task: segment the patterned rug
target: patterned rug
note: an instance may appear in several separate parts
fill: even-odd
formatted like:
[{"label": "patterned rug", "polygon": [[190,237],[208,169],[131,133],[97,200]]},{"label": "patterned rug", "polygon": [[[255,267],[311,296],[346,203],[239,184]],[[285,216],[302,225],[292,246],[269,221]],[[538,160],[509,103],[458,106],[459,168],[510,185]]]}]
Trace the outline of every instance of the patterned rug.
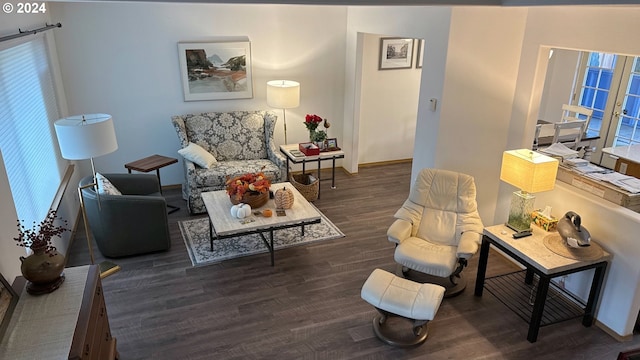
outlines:
[{"label": "patterned rug", "polygon": [[[254,234],[225,239],[214,239],[214,252],[210,250],[208,217],[191,220],[179,221],[179,227],[193,266],[207,265],[234,258],[268,252],[267,248],[258,234]],[[274,231],[274,246],[276,250],[288,247],[308,244],[314,242],[339,238],[346,236],[328,219],[323,214],[320,223],[305,226],[305,235],[301,237],[301,228],[297,227]],[[268,240],[268,232],[265,236]]]}]

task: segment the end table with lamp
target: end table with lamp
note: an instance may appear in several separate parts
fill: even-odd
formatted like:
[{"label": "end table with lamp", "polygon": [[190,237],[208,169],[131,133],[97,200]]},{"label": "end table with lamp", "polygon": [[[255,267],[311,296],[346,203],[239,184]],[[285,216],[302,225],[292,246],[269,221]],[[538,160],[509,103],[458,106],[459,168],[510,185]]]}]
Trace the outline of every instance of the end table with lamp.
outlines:
[{"label": "end table with lamp", "polygon": [[[593,325],[597,303],[601,291],[605,273],[611,255],[602,249],[600,256],[582,259],[563,256],[550,249],[545,243],[547,237],[558,233],[547,232],[534,225],[532,229],[532,236],[515,240],[512,235],[514,231],[502,224],[486,227],[484,230],[475,285],[475,296],[481,297],[485,288],[520,317],[529,323],[527,341],[536,342],[540,327],[582,316],[582,324],[586,327]],[[585,303],[558,286],[551,284],[551,279],[562,276],[583,271],[595,268],[587,302]],[[491,245],[501,250],[514,260],[523,265],[526,269],[485,279],[489,254],[489,250]]]},{"label": "end table with lamp", "polygon": [[[160,192],[162,195],[162,185],[160,177],[160,169],[164,167],[178,162],[178,159],[155,154],[132,162],[130,162],[124,165],[127,169],[129,174],[133,170],[146,173],[155,170],[160,184]],[[179,210],[180,208],[173,205],[167,204],[167,207],[171,209],[168,213],[170,214]]]}]

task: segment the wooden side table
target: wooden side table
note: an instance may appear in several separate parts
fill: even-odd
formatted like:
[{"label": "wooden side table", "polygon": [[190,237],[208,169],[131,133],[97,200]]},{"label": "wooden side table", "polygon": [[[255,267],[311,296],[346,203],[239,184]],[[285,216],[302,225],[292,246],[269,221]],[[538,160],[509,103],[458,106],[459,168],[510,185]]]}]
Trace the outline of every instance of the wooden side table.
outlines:
[{"label": "wooden side table", "polygon": [[[178,162],[178,159],[164,156],[158,154],[150,156],[131,162],[124,165],[127,169],[129,174],[133,170],[146,173],[155,170],[160,184],[160,191],[162,195],[162,188],[160,174],[160,169],[164,167]],[[168,204],[167,203],[167,207],[171,209],[168,214],[170,214],[179,210],[181,208]]]}]

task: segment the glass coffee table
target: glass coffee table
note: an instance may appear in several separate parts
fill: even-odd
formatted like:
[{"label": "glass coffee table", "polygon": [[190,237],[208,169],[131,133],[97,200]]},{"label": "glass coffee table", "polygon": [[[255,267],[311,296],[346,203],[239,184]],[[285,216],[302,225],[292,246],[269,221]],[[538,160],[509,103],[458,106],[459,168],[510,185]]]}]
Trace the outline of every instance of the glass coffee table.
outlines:
[{"label": "glass coffee table", "polygon": [[[294,203],[291,209],[286,209],[284,216],[277,216],[274,200],[270,199],[264,206],[252,210],[252,215],[246,218],[238,219],[231,216],[230,210],[232,205],[226,190],[206,192],[201,194],[207,211],[210,227],[210,243],[212,252],[215,239],[231,238],[251,234],[259,234],[270,253],[271,261],[271,266],[274,266],[274,231],[283,229],[297,227],[301,227],[301,235],[304,236],[304,226],[321,222],[321,213],[303,197],[290,182],[271,184],[270,190],[274,192],[279,189],[285,187],[294,193]],[[274,214],[270,217],[265,217],[254,212],[271,209]]]}]

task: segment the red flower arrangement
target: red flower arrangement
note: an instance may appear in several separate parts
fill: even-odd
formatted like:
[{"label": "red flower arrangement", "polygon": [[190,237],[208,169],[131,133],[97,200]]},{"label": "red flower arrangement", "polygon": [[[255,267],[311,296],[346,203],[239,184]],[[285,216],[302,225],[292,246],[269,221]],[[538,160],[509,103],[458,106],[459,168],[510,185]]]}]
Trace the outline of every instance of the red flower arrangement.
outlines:
[{"label": "red flower arrangement", "polygon": [[324,121],[320,116],[313,114],[314,115],[308,114],[307,114],[305,118],[305,122],[304,123],[306,127],[309,131],[315,131],[319,124]]},{"label": "red flower arrangement", "polygon": [[[37,225],[35,220],[31,229],[27,229],[23,224],[23,221],[18,220],[18,237],[13,239],[17,242],[17,246],[28,247],[33,250],[42,249],[51,256],[53,256],[56,249],[52,244],[52,239],[59,236],[64,232],[70,230],[62,226],[55,226],[54,223],[56,219],[56,211],[50,210],[43,221]],[[66,226],[67,222],[65,219],[64,223]]]},{"label": "red flower arrangement", "polygon": [[257,173],[249,173],[236,177],[227,179],[226,184],[226,190],[228,195],[233,196],[236,200],[240,201],[247,192],[256,194],[268,192],[271,184],[269,180],[262,171]]}]

